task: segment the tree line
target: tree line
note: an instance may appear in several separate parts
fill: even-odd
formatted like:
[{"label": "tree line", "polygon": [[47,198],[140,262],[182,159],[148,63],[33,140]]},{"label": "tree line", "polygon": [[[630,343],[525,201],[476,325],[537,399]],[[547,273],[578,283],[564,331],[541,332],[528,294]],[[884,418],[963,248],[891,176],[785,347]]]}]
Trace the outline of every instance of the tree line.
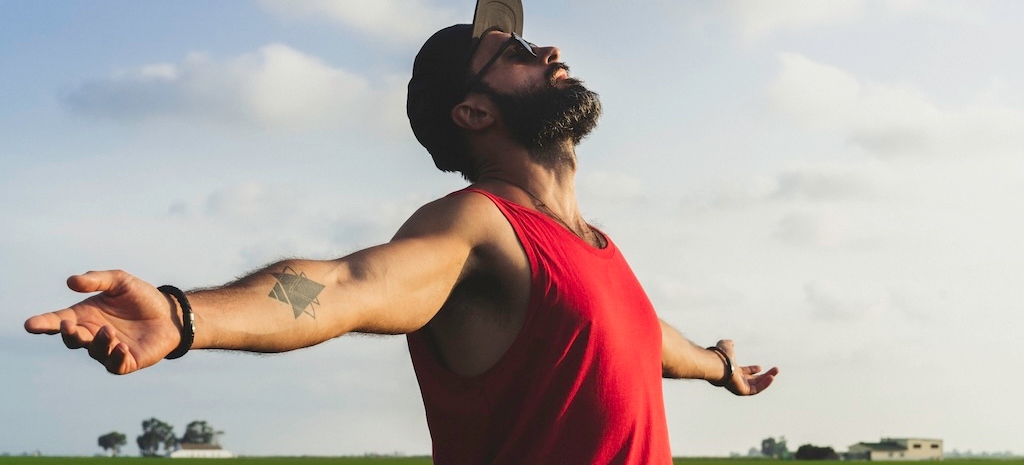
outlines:
[{"label": "tree line", "polygon": [[[142,422],[142,433],[135,438],[142,457],[155,457],[165,455],[176,449],[182,444],[205,444],[219,446],[219,436],[224,435],[223,431],[217,431],[205,421],[197,420],[188,424],[184,433],[180,438],[176,436],[171,425],[155,418],[150,418]],[[98,437],[98,445],[106,452],[112,456],[119,456],[122,448],[127,444],[127,435],[116,431],[112,431]]]},{"label": "tree line", "polygon": [[[784,436],[777,438],[770,437],[762,440],[761,444],[760,455],[769,458],[784,460],[794,459],[797,460],[837,460],[841,458],[832,447],[822,447],[809,444],[801,445],[794,453],[789,450]],[[758,452],[756,448],[752,448],[749,455],[753,456]]]}]

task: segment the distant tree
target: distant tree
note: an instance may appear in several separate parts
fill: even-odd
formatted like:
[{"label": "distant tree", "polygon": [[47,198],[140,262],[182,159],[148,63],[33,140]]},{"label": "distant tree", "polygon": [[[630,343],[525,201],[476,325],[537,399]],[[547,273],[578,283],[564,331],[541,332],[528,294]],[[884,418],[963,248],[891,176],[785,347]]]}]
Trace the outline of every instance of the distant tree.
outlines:
[{"label": "distant tree", "polygon": [[223,431],[217,431],[206,422],[197,420],[188,424],[185,432],[180,439],[180,443],[208,444],[217,445],[219,436],[223,434]]},{"label": "distant tree", "polygon": [[787,446],[785,436],[781,436],[777,439],[770,437],[762,440],[761,447],[761,455],[771,458],[783,459],[787,459],[791,456]]},{"label": "distant tree", "polygon": [[119,455],[122,446],[126,445],[126,435],[119,432],[114,431],[101,436],[98,439],[98,445],[106,451],[110,451],[110,455],[115,457]]},{"label": "distant tree", "polygon": [[806,444],[799,447],[794,456],[795,459],[800,460],[838,460],[839,458],[838,454],[834,451],[832,447],[820,447],[809,444]]},{"label": "distant tree", "polygon": [[145,457],[153,457],[159,455],[159,451],[161,444],[164,448],[166,453],[177,443],[177,439],[173,433],[173,427],[155,418],[142,421],[143,434],[137,437],[137,443],[140,450],[140,454]]},{"label": "distant tree", "polygon": [[791,453],[788,448],[786,439],[784,436],[780,436],[776,443],[776,453],[775,457],[781,459],[791,459]]}]

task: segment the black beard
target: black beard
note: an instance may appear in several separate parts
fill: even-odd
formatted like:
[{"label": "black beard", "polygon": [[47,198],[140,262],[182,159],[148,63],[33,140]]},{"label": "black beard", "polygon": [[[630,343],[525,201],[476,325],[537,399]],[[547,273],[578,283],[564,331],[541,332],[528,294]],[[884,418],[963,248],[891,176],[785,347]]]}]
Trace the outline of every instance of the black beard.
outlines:
[{"label": "black beard", "polygon": [[524,146],[538,162],[557,162],[566,155],[560,148],[569,140],[574,146],[579,144],[596,126],[602,110],[598,94],[586,88],[580,80],[568,78],[556,84],[554,76],[560,69],[569,70],[564,64],[556,63],[548,70],[548,82],[541,86],[521,93],[503,94],[485,85],[480,90],[492,98],[513,138]]}]

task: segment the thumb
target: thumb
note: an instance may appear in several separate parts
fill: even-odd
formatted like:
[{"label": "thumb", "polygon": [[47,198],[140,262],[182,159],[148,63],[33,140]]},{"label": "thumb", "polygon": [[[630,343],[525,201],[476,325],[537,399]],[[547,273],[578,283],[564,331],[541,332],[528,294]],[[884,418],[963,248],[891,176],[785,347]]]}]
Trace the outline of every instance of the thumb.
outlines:
[{"label": "thumb", "polygon": [[121,270],[110,270],[108,271],[90,271],[84,274],[71,276],[67,280],[67,286],[72,290],[83,293],[102,292],[108,292],[116,289],[122,286],[133,277]]}]

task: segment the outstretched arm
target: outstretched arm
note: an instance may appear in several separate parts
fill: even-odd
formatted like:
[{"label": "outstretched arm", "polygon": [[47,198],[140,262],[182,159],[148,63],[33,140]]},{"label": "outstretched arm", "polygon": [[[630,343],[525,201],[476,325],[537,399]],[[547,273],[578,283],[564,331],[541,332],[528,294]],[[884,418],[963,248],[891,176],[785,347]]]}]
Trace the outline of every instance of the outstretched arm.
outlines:
[{"label": "outstretched arm", "polygon": [[[769,387],[779,371],[775,366],[762,374],[759,365],[741,366],[735,365],[734,345],[732,340],[720,340],[716,345],[720,351],[705,349],[689,341],[673,328],[661,320],[663,346],[662,355],[663,377],[668,378],[703,379],[715,385],[725,387],[731,392],[737,395],[754,395]],[[733,368],[727,372],[727,367]]]},{"label": "outstretched arm", "polygon": [[[310,346],[352,331],[395,334],[414,331],[425,325],[437,313],[461,275],[476,244],[483,240],[480,227],[465,218],[480,217],[461,196],[430,203],[412,216],[389,243],[331,261],[293,260],[282,261],[220,288],[189,293],[187,297],[194,311],[196,331],[193,348],[231,349],[262,352],[279,352]],[[101,271],[70,277],[67,285],[76,292],[98,293],[68,308],[32,317],[24,323],[30,333],[60,334],[68,348],[84,348],[111,373],[124,374],[153,365],[177,347],[181,340],[181,310],[176,300],[165,295],[150,284],[121,271]]]}]

